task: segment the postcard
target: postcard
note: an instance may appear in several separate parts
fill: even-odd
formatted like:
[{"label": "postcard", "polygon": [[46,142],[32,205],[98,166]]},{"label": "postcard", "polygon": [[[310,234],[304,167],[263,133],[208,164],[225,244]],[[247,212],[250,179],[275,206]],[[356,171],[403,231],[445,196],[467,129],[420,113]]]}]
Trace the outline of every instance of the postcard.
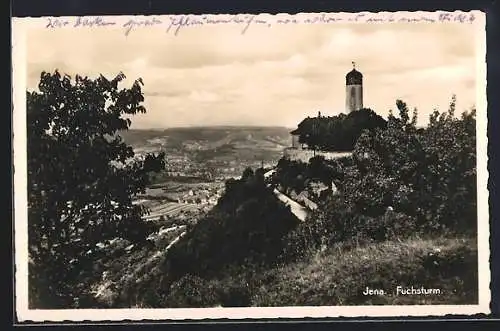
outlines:
[{"label": "postcard", "polygon": [[389,12],[270,14],[46,17],[13,19],[13,115],[15,270],[16,315],[20,322],[259,319],[289,318],[438,316],[489,313],[490,296],[485,15],[479,11],[435,12]]}]

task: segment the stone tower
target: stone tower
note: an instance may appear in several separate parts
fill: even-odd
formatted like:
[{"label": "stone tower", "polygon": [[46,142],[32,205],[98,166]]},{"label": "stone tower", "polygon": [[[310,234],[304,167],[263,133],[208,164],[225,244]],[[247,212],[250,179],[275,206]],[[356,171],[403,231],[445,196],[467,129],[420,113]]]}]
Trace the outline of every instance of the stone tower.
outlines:
[{"label": "stone tower", "polygon": [[353,68],[346,76],[346,111],[347,113],[351,112],[355,110],[359,110],[363,108],[363,89],[362,84],[363,76],[360,72],[355,69],[355,62],[352,62]]}]

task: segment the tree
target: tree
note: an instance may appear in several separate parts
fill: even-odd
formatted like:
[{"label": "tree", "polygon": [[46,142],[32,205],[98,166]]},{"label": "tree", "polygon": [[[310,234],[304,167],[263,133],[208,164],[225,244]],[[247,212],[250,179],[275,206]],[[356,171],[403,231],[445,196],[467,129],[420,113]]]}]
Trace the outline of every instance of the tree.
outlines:
[{"label": "tree", "polygon": [[434,212],[428,215],[428,220],[437,220],[444,225],[462,231],[476,233],[477,223],[476,161],[476,129],[475,108],[468,112],[463,112],[460,118],[455,118],[455,107],[456,99],[454,95],[447,113],[434,112],[431,116],[429,125],[422,134],[422,139],[427,157],[426,175],[422,181],[428,189],[432,191],[432,199],[422,199],[421,204]]},{"label": "tree", "polygon": [[123,117],[147,112],[141,104],[144,100],[141,89],[142,79],[136,80],[130,88],[119,89],[119,83],[126,77],[121,73],[110,81],[103,76],[93,79],[77,75],[74,79],[55,70],[54,74],[42,72],[38,87],[39,91],[27,92],[28,217],[30,268],[30,304],[40,308],[49,308],[71,307],[86,291],[78,286],[78,277],[90,268],[96,253],[96,244],[117,237],[124,238],[136,243],[144,242],[150,230],[141,219],[146,209],[131,202],[135,194],[144,193],[150,179],[149,173],[161,171],[165,167],[164,154],[148,154],[142,158],[135,157],[133,149],[122,141],[118,131],[129,129],[131,120]]},{"label": "tree", "polygon": [[387,123],[383,118],[370,109],[362,109],[360,110],[351,112],[347,115],[343,114],[331,117],[327,117],[305,118],[298,126],[299,142],[303,144],[307,144],[310,149],[314,150],[337,151],[352,151],[358,138],[360,137],[363,131],[368,130],[373,131],[379,128],[385,129]]},{"label": "tree", "polygon": [[429,125],[425,128],[416,129],[416,110],[411,120],[406,104],[398,99],[399,118],[390,114],[386,129],[370,133],[365,132],[358,140],[353,155],[355,165],[344,177],[342,190],[347,200],[365,215],[376,216],[382,215],[388,206],[392,207],[397,211],[417,218],[418,226],[425,232],[432,232],[440,229],[449,231],[474,233],[476,228],[476,164],[475,111],[463,113],[461,118],[455,118],[455,97],[453,97],[448,112],[443,113],[435,112],[430,117]]},{"label": "tree", "polygon": [[412,214],[414,208],[408,205],[413,196],[415,185],[409,182],[417,178],[424,165],[424,155],[423,148],[416,129],[414,121],[410,122],[408,106],[398,99],[396,103],[399,113],[399,117],[389,116],[386,130],[365,131],[357,141],[353,155],[355,167],[350,170],[343,183],[343,191],[350,202],[354,204],[359,211],[372,216],[379,216],[384,213],[387,207],[391,206],[408,213]]},{"label": "tree", "polygon": [[[338,194],[319,202],[319,208],[309,214],[308,219],[289,235],[290,242],[284,256],[292,257],[306,253],[310,249],[318,249],[324,244],[329,245],[341,242],[345,244],[362,244],[367,242],[400,239],[416,234],[428,236],[455,234],[475,236],[477,227],[476,160],[476,128],[475,110],[464,112],[460,118],[455,117],[455,97],[453,97],[448,112],[432,114],[426,128],[417,128],[417,111],[411,117],[407,106],[402,100],[397,100],[398,116],[390,114],[386,127],[363,131],[356,143],[352,157],[331,161],[331,177],[339,189]],[[319,158],[311,159],[308,169],[312,177],[324,171]],[[291,167],[283,161],[277,165],[279,178],[286,178],[280,171],[287,170]]]},{"label": "tree", "polygon": [[244,170],[241,178],[244,180],[249,180],[247,179],[253,178],[254,173],[251,167],[246,167]]}]

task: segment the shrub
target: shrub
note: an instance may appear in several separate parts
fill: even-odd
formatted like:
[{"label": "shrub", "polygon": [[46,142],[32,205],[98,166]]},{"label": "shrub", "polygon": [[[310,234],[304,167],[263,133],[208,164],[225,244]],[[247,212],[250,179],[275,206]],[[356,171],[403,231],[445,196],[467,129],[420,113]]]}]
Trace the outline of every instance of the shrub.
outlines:
[{"label": "shrub", "polygon": [[340,196],[326,196],[326,201],[320,201],[319,209],[312,213],[307,221],[289,235],[290,243],[284,251],[284,258],[295,258],[329,245],[341,242],[347,245],[404,238],[415,234],[428,235],[451,233],[474,234],[477,226],[476,214],[475,163],[475,112],[464,113],[460,119],[454,117],[455,98],[453,98],[448,112],[441,114],[436,112],[431,116],[429,125],[425,128],[417,129],[416,124],[417,114],[416,109],[411,120],[406,104],[398,100],[399,117],[390,114],[386,127],[363,132],[356,143],[352,157],[329,161],[316,158],[300,168],[292,161],[284,160],[279,162],[276,181],[285,186],[288,178],[300,171],[306,179],[321,178],[325,181],[333,181],[340,191]]},{"label": "shrub", "polygon": [[412,217],[416,217],[418,225],[427,232],[447,230],[462,233],[475,233],[477,224],[476,213],[476,167],[475,144],[475,112],[464,113],[460,119],[454,118],[455,98],[453,98],[448,112],[440,115],[437,111],[431,116],[429,125],[423,129],[416,129],[416,111],[410,122],[406,104],[401,101],[397,101],[400,117],[390,116],[388,122],[387,129],[363,134],[357,142],[353,157],[355,163],[354,167],[348,168],[344,177],[343,189],[347,202],[354,205],[360,212],[370,215],[381,213],[389,206]]},{"label": "shrub", "polygon": [[308,184],[312,181],[320,182],[329,187],[330,187],[332,183],[339,175],[336,162],[326,161],[323,156],[315,156],[306,163],[285,158],[280,159],[277,165],[277,170],[274,174],[271,180],[272,184],[280,188],[285,193],[289,194],[292,192],[299,193],[307,189]]},{"label": "shrub", "polygon": [[282,256],[285,262],[302,258],[329,247],[342,243],[342,247],[351,247],[372,242],[379,242],[389,240],[402,240],[418,234],[415,218],[389,209],[384,213],[377,216],[370,216],[360,213],[346,204],[341,196],[329,197],[320,209],[310,214],[305,222],[301,223],[298,227],[287,236],[288,243]]},{"label": "shrub", "polygon": [[187,274],[171,285],[165,300],[168,307],[174,308],[178,307],[187,308],[193,308],[212,307],[218,304],[218,300],[214,286],[212,284],[200,277]]},{"label": "shrub", "polygon": [[283,205],[274,195],[272,191],[265,185],[263,176],[254,175],[247,171],[245,177],[240,180],[231,180],[226,183],[226,192],[219,200],[217,205],[186,234],[181,241],[168,252],[168,257],[163,270],[174,280],[181,278],[186,274],[198,275],[208,278],[225,276],[227,268],[236,267],[240,270],[246,266],[254,268],[275,263],[283,248],[285,235],[297,225],[298,221],[287,206]]}]

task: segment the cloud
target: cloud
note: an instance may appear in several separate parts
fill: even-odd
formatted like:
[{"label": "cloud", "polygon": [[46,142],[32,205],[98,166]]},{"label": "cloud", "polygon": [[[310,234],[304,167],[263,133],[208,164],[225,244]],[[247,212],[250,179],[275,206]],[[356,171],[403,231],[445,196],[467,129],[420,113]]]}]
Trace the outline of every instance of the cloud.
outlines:
[{"label": "cloud", "polygon": [[469,108],[475,101],[475,36],[473,26],[454,24],[355,24],[351,25],[292,25],[269,28],[254,26],[243,36],[238,29],[220,26],[186,29],[177,37],[158,29],[138,30],[125,37],[121,31],[109,29],[98,35],[90,30],[36,30],[30,36],[28,46],[28,85],[35,88],[42,70],[50,71],[56,68],[73,75],[77,73],[92,76],[102,73],[107,76],[114,76],[122,70],[128,78],[127,82],[139,77],[143,78],[148,113],[133,119],[134,127],[158,127],[229,124],[278,125],[293,126],[305,116],[317,114],[318,109],[324,114],[337,114],[344,111],[345,95],[345,75],[351,68],[351,61],[356,61],[358,69],[364,74],[364,104],[384,116],[394,107],[396,98],[403,98],[412,106],[418,106],[423,122],[435,106],[446,108],[453,93],[458,95],[458,108]]},{"label": "cloud", "polygon": [[193,91],[189,94],[188,99],[193,102],[198,103],[211,103],[216,102],[220,100],[220,97],[215,93],[208,91],[203,90],[201,91]]}]

